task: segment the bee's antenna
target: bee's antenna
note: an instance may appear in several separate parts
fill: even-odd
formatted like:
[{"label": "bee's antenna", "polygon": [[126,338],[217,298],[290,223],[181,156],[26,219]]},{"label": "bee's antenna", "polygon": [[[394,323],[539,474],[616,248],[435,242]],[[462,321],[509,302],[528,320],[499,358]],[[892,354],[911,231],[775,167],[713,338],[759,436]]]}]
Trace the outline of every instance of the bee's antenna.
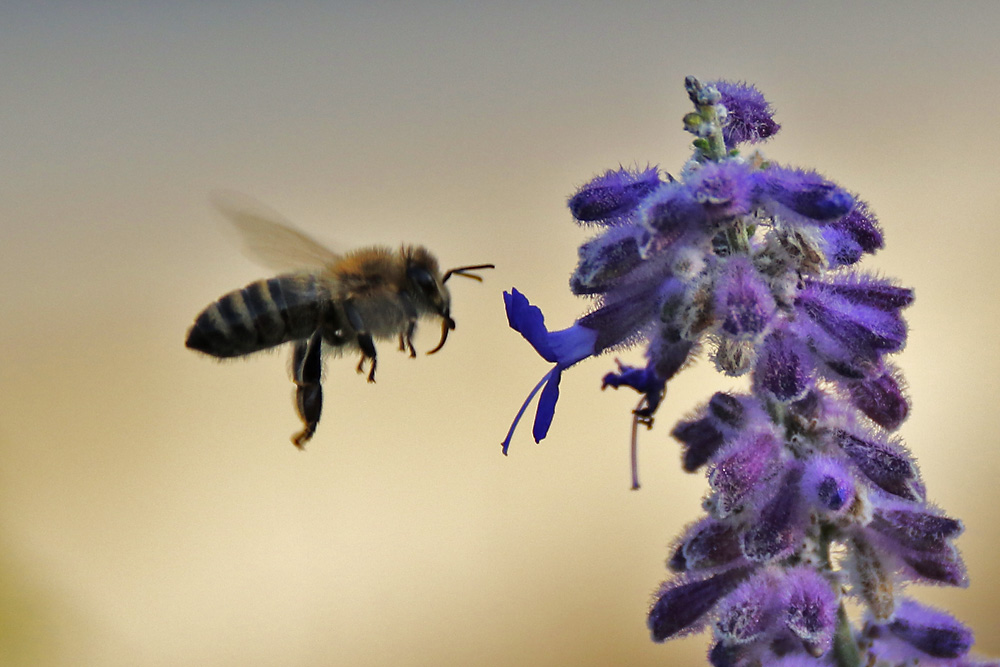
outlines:
[{"label": "bee's antenna", "polygon": [[469,278],[482,282],[483,278],[479,276],[468,272],[475,270],[492,269],[496,266],[492,264],[481,264],[454,268],[447,271],[442,278],[442,282],[446,282],[454,274]]}]

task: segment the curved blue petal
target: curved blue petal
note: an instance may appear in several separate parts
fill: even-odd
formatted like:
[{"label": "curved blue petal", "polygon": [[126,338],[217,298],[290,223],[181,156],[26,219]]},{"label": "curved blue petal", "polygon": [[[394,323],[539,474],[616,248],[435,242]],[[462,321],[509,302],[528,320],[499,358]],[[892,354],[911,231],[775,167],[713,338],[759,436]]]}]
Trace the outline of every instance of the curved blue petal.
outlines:
[{"label": "curved blue petal", "polygon": [[532,432],[535,442],[538,443],[546,437],[554,415],[555,406],[559,396],[559,385],[561,378],[561,368],[557,366],[547,375],[548,381],[542,391],[536,411],[536,415]]},{"label": "curved blue petal", "polygon": [[542,357],[551,362],[557,362],[557,356],[549,343],[549,334],[544,323],[544,316],[540,309],[530,304],[526,297],[514,287],[510,293],[504,292],[504,299],[507,316],[510,327],[521,334],[535,349]]}]

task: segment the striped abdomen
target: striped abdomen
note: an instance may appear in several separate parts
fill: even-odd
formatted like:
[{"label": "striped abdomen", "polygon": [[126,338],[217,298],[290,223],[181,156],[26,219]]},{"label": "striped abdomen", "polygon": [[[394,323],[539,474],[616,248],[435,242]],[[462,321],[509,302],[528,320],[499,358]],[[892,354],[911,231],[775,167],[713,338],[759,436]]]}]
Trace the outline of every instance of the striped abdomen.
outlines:
[{"label": "striped abdomen", "polygon": [[256,282],[226,295],[210,305],[198,316],[187,337],[186,346],[217,357],[234,357],[248,354],[294,340],[306,339],[320,327],[325,313],[329,311],[329,294],[315,276],[306,274],[280,276]]}]

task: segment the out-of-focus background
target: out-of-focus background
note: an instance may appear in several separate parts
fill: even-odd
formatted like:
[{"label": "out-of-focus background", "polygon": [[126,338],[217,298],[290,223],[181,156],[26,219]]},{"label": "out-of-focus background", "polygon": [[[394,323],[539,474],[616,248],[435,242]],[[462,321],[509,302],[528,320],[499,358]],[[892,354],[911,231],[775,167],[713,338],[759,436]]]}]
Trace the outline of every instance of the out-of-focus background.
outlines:
[{"label": "out-of-focus background", "polygon": [[[376,2],[34,3],[0,9],[0,406],[0,663],[15,665],[677,665],[704,661],[705,635],[657,646],[649,640],[644,617],[673,537],[699,514],[705,479],[682,473],[670,425],[729,383],[703,361],[673,382],[654,429],[640,434],[641,491],[628,490],[629,393],[598,391],[612,358],[592,360],[566,374],[554,427],[540,446],[523,427],[505,459],[498,446],[517,408],[547,366],[505,322],[500,292],[515,285],[542,307],[553,327],[567,326],[586,307],[566,289],[583,231],[570,222],[565,198],[594,174],[623,163],[677,170],[688,155],[684,75],[754,81],[774,105],[784,129],[764,149],[773,160],[817,168],[867,199],[884,224],[888,246],[865,265],[916,287],[909,346],[898,359],[909,381],[914,411],[901,433],[920,462],[931,498],[967,526],[961,542],[973,583],[968,590],[910,589],[970,623],[984,653],[1000,654],[1000,579],[997,575],[1000,411],[996,409],[1000,179],[1000,5],[992,2],[812,3]],[[324,420],[305,453],[287,441],[298,427],[283,353],[220,364],[183,348],[186,328],[209,301],[268,273],[242,256],[207,203],[210,190],[236,189],[271,205],[313,235],[339,248],[414,240],[432,247],[445,266],[495,262],[483,285],[455,279],[452,289],[458,328],[441,354],[412,361],[383,345],[377,385],[367,385],[346,358],[329,364]],[[416,342],[422,351],[436,343],[436,328],[426,326]]]}]

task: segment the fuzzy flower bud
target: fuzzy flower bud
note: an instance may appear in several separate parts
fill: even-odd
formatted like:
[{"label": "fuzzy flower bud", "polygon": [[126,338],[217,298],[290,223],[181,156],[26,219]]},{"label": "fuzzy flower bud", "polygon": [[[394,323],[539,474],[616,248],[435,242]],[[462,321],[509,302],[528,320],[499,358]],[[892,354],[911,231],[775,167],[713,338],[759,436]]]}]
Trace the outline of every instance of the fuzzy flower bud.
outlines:
[{"label": "fuzzy flower bud", "polygon": [[594,222],[608,224],[613,224],[633,211],[643,199],[661,183],[657,168],[652,167],[642,171],[621,168],[615,171],[610,170],[594,178],[569,199],[568,205],[574,218],[581,222]]},{"label": "fuzzy flower bud", "polygon": [[836,622],[838,600],[831,583],[814,570],[806,566],[800,566],[789,570],[786,574],[784,584],[787,591],[785,618],[785,626],[802,641],[811,655],[820,656],[827,652],[831,646]]},{"label": "fuzzy flower bud", "polygon": [[844,461],[831,457],[816,457],[806,464],[801,484],[804,501],[817,509],[835,514],[845,511],[849,506],[855,494],[854,478]]},{"label": "fuzzy flower bud", "polygon": [[736,568],[708,578],[693,580],[675,580],[664,584],[656,596],[656,600],[648,613],[648,625],[654,641],[661,642],[671,637],[695,631],[701,627],[699,622],[720,598],[728,594],[747,575],[747,569]]},{"label": "fuzzy flower bud", "polygon": [[850,212],[854,204],[854,198],[850,193],[824,178],[816,172],[776,166],[757,172],[756,184],[761,197],[774,203],[778,209],[799,220],[814,222],[825,222],[835,220]]},{"label": "fuzzy flower bud", "polygon": [[896,636],[917,648],[924,653],[935,658],[957,658],[965,655],[970,650],[973,638],[971,631],[948,614],[919,604],[912,600],[903,598],[899,603],[896,612],[888,625],[889,630]]},{"label": "fuzzy flower bud", "polygon": [[723,135],[727,146],[731,148],[743,143],[757,143],[772,137],[781,127],[773,119],[773,111],[770,104],[755,86],[741,82],[716,81],[708,84],[714,86],[720,94],[720,103],[727,109],[726,119],[723,125]]},{"label": "fuzzy flower bud", "polygon": [[721,330],[726,335],[738,340],[754,340],[761,336],[772,323],[776,305],[770,290],[748,258],[744,256],[735,256],[728,259],[716,280],[715,289],[715,307],[716,317],[721,323]]},{"label": "fuzzy flower bud", "polygon": [[850,383],[848,387],[851,403],[874,422],[889,431],[896,430],[906,419],[909,413],[909,404],[895,372],[888,369],[883,375]]},{"label": "fuzzy flower bud", "polygon": [[792,402],[803,398],[811,387],[810,369],[808,368],[806,350],[798,340],[785,330],[776,330],[764,340],[753,375],[754,386],[757,391],[782,402]]},{"label": "fuzzy flower bud", "polygon": [[853,462],[869,481],[886,492],[908,500],[922,501],[924,496],[924,487],[920,480],[916,466],[900,446],[883,439],[864,438],[841,430],[835,433],[836,444]]}]

